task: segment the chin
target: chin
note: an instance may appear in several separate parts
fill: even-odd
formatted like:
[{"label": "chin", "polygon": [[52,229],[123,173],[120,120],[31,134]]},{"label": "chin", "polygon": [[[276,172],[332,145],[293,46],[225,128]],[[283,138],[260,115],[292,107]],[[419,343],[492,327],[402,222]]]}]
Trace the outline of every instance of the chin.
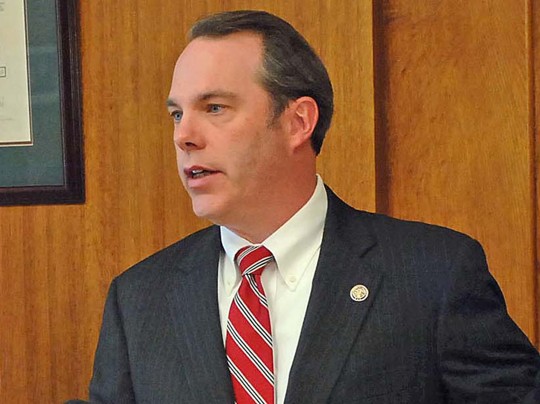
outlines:
[{"label": "chin", "polygon": [[220,225],[222,224],[222,220],[219,219],[223,216],[222,213],[223,210],[218,207],[215,203],[207,203],[210,201],[199,201],[195,199],[192,199],[192,209],[194,213],[197,217],[205,219],[210,221],[215,224]]}]

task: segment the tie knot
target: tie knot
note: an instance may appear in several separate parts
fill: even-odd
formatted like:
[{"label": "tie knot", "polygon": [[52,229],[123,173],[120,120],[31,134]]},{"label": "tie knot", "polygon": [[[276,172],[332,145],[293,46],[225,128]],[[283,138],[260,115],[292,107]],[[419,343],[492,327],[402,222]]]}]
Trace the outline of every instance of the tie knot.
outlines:
[{"label": "tie knot", "polygon": [[268,263],[274,259],[272,254],[266,247],[262,246],[247,246],[240,249],[235,256],[235,260],[241,272],[242,276],[250,274],[255,275],[259,275]]}]

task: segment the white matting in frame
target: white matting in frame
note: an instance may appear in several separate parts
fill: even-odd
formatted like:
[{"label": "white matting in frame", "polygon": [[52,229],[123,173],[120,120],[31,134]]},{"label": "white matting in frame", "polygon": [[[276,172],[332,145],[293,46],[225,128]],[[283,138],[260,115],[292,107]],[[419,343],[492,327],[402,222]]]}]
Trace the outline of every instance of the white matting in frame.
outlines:
[{"label": "white matting in frame", "polygon": [[26,5],[24,0],[0,0],[0,49],[0,146],[32,145],[31,107],[29,89],[28,52],[26,18]]}]

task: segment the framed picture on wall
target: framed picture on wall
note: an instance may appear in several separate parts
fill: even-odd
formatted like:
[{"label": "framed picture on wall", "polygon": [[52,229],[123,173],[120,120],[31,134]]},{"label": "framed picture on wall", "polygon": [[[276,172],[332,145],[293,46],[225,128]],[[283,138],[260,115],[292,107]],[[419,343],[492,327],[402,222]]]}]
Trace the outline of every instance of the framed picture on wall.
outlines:
[{"label": "framed picture on wall", "polygon": [[58,204],[83,203],[85,198],[80,81],[78,0],[0,0],[0,205]]}]

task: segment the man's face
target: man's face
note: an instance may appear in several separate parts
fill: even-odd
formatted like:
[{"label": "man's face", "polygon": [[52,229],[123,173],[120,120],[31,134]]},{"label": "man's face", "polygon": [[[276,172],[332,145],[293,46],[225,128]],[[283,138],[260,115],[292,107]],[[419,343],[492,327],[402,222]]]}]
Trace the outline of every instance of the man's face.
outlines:
[{"label": "man's face", "polygon": [[175,67],[168,103],[168,109],[174,121],[174,140],[177,156],[178,170],[184,186],[191,197],[195,214],[231,228],[264,206],[265,196],[280,189],[278,185],[288,177],[279,161],[287,156],[287,139],[279,118],[271,124],[272,106],[270,95],[262,87],[257,78],[262,59],[262,41],[259,36],[249,33],[238,33],[219,38],[197,38],[189,44],[179,58]]}]

